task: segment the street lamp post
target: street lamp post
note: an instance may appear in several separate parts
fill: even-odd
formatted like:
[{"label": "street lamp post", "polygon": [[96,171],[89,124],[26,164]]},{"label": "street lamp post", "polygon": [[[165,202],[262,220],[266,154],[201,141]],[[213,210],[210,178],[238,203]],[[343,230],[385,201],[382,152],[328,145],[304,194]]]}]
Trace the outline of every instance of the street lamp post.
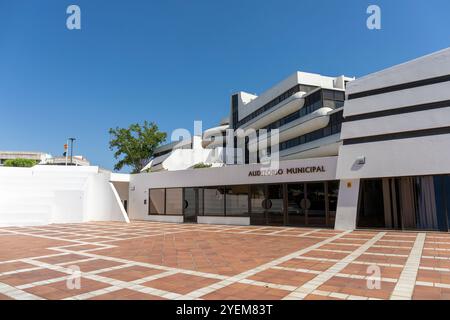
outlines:
[{"label": "street lamp post", "polygon": [[69,138],[70,144],[70,164],[73,165],[73,147],[74,141],[77,139],[73,138]]}]

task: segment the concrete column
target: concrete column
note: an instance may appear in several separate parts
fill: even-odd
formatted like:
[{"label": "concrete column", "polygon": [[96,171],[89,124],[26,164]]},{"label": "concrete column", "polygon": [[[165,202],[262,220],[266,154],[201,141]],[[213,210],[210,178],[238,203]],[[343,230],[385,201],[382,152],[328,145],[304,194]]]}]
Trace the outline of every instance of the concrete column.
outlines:
[{"label": "concrete column", "polygon": [[356,228],[356,224],[360,183],[359,178],[354,180],[341,180],[340,183],[339,191],[337,208],[335,226],[335,230],[353,230]]}]

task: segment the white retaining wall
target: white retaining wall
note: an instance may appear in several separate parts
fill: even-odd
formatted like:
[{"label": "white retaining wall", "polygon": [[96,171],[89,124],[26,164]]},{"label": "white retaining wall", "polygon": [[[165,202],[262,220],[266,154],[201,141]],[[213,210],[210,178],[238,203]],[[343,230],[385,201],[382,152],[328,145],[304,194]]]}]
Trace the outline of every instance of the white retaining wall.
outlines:
[{"label": "white retaining wall", "polygon": [[32,168],[0,168],[0,226],[43,225],[53,223],[74,223],[90,221],[129,221],[126,215],[116,191],[115,193],[111,182],[111,173],[99,173],[98,167],[36,166]]}]

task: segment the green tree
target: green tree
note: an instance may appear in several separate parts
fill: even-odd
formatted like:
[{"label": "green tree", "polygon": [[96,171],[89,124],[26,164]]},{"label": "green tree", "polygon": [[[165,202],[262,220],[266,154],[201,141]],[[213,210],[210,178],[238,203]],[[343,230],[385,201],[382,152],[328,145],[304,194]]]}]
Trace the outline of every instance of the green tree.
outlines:
[{"label": "green tree", "polygon": [[160,132],[157,125],[153,122],[144,121],[142,127],[139,123],[132,124],[127,128],[120,128],[118,127],[109,129],[109,133],[111,137],[109,144],[110,150],[115,150],[114,157],[119,160],[115,165],[114,170],[120,170],[125,166],[130,166],[132,169],[132,173],[139,173],[151,159],[154,153],[155,148],[163,142],[165,141],[167,135],[163,132]]},{"label": "green tree", "polygon": [[16,159],[10,159],[5,161],[4,164],[5,167],[32,167],[36,165],[37,163],[37,161],[35,160],[18,158]]}]

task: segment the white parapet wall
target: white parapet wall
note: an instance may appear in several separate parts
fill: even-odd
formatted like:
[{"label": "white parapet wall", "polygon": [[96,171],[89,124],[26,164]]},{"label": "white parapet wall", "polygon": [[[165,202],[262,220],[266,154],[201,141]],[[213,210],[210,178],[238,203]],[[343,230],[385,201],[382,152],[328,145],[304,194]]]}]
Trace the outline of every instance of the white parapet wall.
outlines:
[{"label": "white parapet wall", "polygon": [[[44,225],[54,223],[76,223],[90,221],[129,221],[118,193],[111,182],[111,173],[100,173],[98,167],[36,166],[32,168],[0,168],[0,226]],[[113,176],[113,180],[117,180],[117,176]],[[126,181],[126,177],[122,179]]]}]

